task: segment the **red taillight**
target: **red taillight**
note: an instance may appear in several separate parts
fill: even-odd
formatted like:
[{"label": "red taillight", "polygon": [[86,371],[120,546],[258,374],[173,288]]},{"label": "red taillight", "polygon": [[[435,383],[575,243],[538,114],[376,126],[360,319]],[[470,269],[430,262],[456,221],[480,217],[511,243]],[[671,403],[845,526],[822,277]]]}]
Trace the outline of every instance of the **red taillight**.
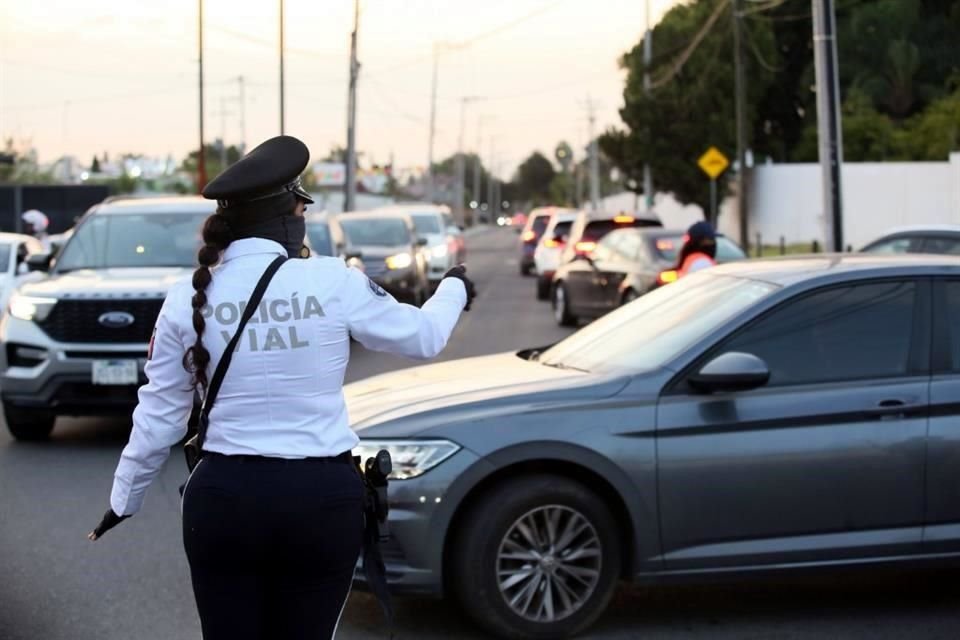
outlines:
[{"label": "red taillight", "polygon": [[677,281],[679,277],[679,274],[677,270],[666,270],[659,273],[657,277],[657,284],[662,285],[669,284]]},{"label": "red taillight", "polygon": [[656,241],[656,248],[661,251],[671,251],[675,249],[675,245],[673,240],[667,239],[660,239]]},{"label": "red taillight", "polygon": [[625,215],[618,215],[613,218],[614,223],[621,224],[630,224],[635,222],[635,218],[633,216]]},{"label": "red taillight", "polygon": [[536,236],[535,232],[531,230],[527,230],[522,234],[521,239],[525,242],[531,242],[535,240]]},{"label": "red taillight", "polygon": [[590,253],[595,250],[597,245],[596,242],[590,241],[582,241],[576,243],[575,247],[575,251],[580,254],[586,254]]},{"label": "red taillight", "polygon": [[559,248],[563,247],[563,243],[554,239],[549,239],[544,241],[544,247],[549,248]]}]

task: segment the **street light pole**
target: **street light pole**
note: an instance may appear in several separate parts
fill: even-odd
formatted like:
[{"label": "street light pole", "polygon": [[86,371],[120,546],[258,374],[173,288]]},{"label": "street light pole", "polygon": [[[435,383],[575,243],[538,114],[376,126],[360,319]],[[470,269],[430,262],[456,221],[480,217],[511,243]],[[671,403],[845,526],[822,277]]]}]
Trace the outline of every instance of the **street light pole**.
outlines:
[{"label": "street light pole", "polygon": [[198,43],[199,55],[198,59],[199,71],[198,75],[199,89],[199,151],[197,169],[197,192],[200,193],[206,185],[207,179],[204,143],[204,91],[203,68],[203,28],[204,24],[203,15],[203,0],[198,0]]},{"label": "street light pole", "polygon": [[842,252],[844,248],[841,171],[842,163],[842,136],[838,73],[838,62],[835,30],[836,20],[833,0],[812,0],[818,120],[819,155],[823,179],[823,198],[827,245],[835,252]]},{"label": "street light pole", "polygon": [[439,43],[434,43],[433,52],[432,84],[431,95],[431,105],[429,125],[428,150],[428,157],[426,171],[426,200],[432,202],[434,198],[434,180],[433,163],[435,132],[437,93],[438,71]]},{"label": "street light pole", "polygon": [[357,59],[357,45],[359,22],[359,0],[355,0],[354,28],[351,37],[351,51],[349,77],[347,134],[347,151],[345,161],[345,184],[344,211],[355,211],[356,189],[356,146],[355,142],[356,116],[356,93],[359,70],[360,66]]},{"label": "street light pole", "polygon": [[284,42],[285,31],[284,24],[284,0],[279,0],[279,59],[280,65],[279,69],[280,111],[280,133],[282,136],[285,132],[285,81],[284,58],[285,43]]},{"label": "street light pole", "polygon": [[[482,99],[476,96],[466,96],[461,98],[460,118],[458,139],[457,154],[455,158],[456,170],[456,190],[454,214],[459,225],[465,225],[466,219],[464,204],[465,196],[465,145],[464,141],[465,123],[465,114],[467,105]],[[475,170],[474,179],[474,194],[478,188],[476,184],[477,180],[477,174]]]},{"label": "street light pole", "polygon": [[[653,35],[650,10],[650,0],[646,0],[646,29],[644,37],[644,72],[643,83],[645,95],[649,97],[651,90],[651,81],[650,68],[652,63],[653,45],[652,41]],[[653,211],[654,201],[652,170],[648,161],[643,168],[643,189],[645,198],[646,212],[649,213]]]}]

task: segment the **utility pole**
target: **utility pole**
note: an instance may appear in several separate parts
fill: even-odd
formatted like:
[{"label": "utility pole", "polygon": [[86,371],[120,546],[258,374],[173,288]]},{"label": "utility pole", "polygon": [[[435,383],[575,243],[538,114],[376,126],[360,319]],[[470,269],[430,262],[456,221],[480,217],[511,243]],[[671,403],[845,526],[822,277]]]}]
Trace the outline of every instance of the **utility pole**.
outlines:
[{"label": "utility pole", "polygon": [[[646,0],[646,29],[644,37],[644,72],[643,83],[645,95],[649,98],[651,91],[651,81],[650,68],[652,64],[653,46],[652,40],[653,36],[650,9],[650,0]],[[647,213],[652,212],[654,204],[654,198],[652,172],[651,167],[649,163],[645,163],[643,169],[643,189]]]},{"label": "utility pole", "polygon": [[588,98],[587,104],[588,114],[590,145],[589,143],[590,155],[590,193],[591,207],[593,211],[599,211],[599,161],[597,140],[595,136],[595,112],[593,102]]},{"label": "utility pole", "polygon": [[426,200],[432,203],[434,196],[434,184],[433,161],[435,134],[437,94],[439,43],[434,43],[433,52],[432,84],[431,95],[431,105],[429,125],[428,150],[428,157],[426,171]]},{"label": "utility pole", "polygon": [[222,171],[227,168],[227,157],[226,134],[226,117],[228,113],[226,106],[227,101],[225,96],[221,95],[220,104],[220,111],[218,115],[220,116],[220,143],[219,147],[220,163],[220,170]]},{"label": "utility pole", "polygon": [[207,182],[204,142],[204,92],[203,69],[203,26],[204,22],[203,17],[203,0],[198,0],[198,46],[199,52],[198,61],[199,71],[198,75],[199,89],[199,149],[197,171],[197,192],[201,193]]},{"label": "utility pole", "polygon": [[836,252],[842,252],[844,248],[841,169],[842,165],[842,136],[838,78],[838,61],[835,30],[836,20],[833,0],[812,0],[818,116],[819,155],[823,179],[823,197],[827,244]]},{"label": "utility pole", "polygon": [[[458,139],[457,154],[455,158],[456,170],[456,189],[454,214],[458,224],[464,226],[466,217],[464,205],[465,195],[465,151],[464,147],[465,113],[468,104],[481,100],[482,98],[475,96],[466,96],[461,98],[460,122]],[[474,194],[477,190],[477,174],[475,170],[474,177]]]},{"label": "utility pole", "polygon": [[360,66],[357,57],[357,46],[359,22],[359,0],[355,0],[354,27],[351,37],[351,50],[349,74],[348,107],[347,134],[347,146],[345,162],[345,184],[344,211],[355,211],[356,189],[356,145],[355,140],[356,128],[357,84]]},{"label": "utility pole", "polygon": [[742,25],[743,15],[741,9],[743,0],[732,0],[732,12],[734,39],[735,84],[736,126],[738,170],[736,175],[737,189],[738,220],[740,231],[739,241],[742,247],[748,247],[750,238],[748,227],[748,206],[746,152],[747,143],[746,104],[746,77],[744,65]]},{"label": "utility pole", "polygon": [[473,195],[477,205],[477,213],[479,213],[479,208],[481,200],[481,169],[482,147],[482,131],[485,118],[483,115],[478,117],[477,132],[476,155],[473,171]]},{"label": "utility pole", "polygon": [[280,133],[282,136],[285,132],[285,82],[284,59],[285,44],[284,41],[285,32],[284,23],[284,0],[279,0],[279,59],[280,65],[279,70],[280,110]]},{"label": "utility pole", "polygon": [[238,87],[239,93],[238,97],[240,112],[239,111],[240,139],[239,149],[241,157],[245,155],[246,147],[245,104],[246,106],[245,95],[245,79],[243,75],[237,77],[238,83]]},{"label": "utility pole", "polygon": [[493,209],[494,205],[493,203],[495,195],[495,184],[498,180],[494,174],[495,140],[493,136],[490,137],[490,152],[488,164],[488,170],[489,174],[487,188],[487,196],[488,214],[491,216],[488,222],[492,222]]}]

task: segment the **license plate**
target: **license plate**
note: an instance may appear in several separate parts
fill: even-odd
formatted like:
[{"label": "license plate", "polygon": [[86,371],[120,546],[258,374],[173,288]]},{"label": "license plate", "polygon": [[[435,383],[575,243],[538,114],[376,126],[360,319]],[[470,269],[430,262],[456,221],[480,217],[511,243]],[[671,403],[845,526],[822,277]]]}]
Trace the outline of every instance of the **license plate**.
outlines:
[{"label": "license plate", "polygon": [[98,360],[93,362],[92,369],[92,383],[95,385],[134,385],[138,383],[139,379],[138,361],[134,360]]}]

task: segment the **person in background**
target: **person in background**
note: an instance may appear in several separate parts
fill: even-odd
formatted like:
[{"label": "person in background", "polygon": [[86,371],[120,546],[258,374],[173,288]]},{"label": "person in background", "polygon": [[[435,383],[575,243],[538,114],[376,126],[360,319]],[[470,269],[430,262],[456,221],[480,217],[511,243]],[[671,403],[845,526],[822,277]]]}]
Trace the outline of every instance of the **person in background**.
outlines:
[{"label": "person in background", "polygon": [[45,214],[36,209],[30,209],[22,213],[21,218],[25,225],[24,232],[35,237],[43,246],[45,252],[50,252],[52,247],[47,230],[49,226],[49,219]]},{"label": "person in background", "polygon": [[707,222],[697,222],[688,229],[683,246],[679,254],[676,269],[680,278],[697,271],[715,266],[717,246],[716,239],[716,232],[712,225]]}]

